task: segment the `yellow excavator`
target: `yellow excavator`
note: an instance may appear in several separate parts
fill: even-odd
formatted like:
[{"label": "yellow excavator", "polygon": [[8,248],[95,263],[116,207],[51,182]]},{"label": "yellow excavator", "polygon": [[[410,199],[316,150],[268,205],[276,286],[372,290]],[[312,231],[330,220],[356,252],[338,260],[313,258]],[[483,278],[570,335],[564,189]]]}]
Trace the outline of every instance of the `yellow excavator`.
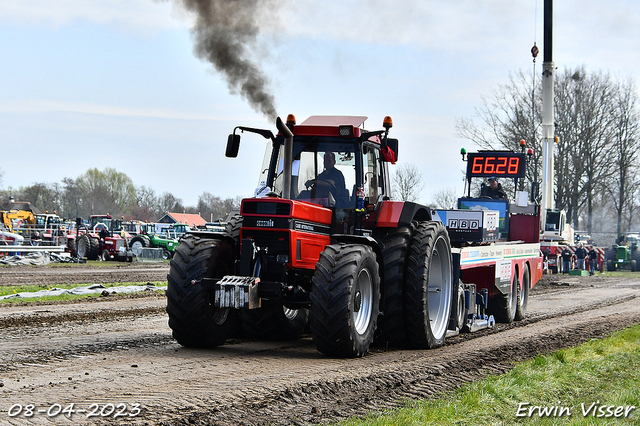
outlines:
[{"label": "yellow excavator", "polygon": [[0,220],[7,230],[15,231],[19,227],[17,223],[32,225],[36,225],[36,219],[34,215],[31,211],[27,210],[9,210],[7,211],[0,211]]}]

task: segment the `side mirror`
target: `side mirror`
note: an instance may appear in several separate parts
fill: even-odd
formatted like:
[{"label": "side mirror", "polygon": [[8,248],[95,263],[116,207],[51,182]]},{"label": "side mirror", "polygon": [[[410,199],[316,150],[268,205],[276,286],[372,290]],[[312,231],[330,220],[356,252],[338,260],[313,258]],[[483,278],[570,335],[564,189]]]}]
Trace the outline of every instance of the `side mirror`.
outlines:
[{"label": "side mirror", "polygon": [[231,158],[236,158],[238,154],[240,141],[240,135],[234,134],[230,134],[228,137],[227,145],[226,149],[225,156]]},{"label": "side mirror", "polygon": [[398,148],[399,144],[398,139],[394,139],[388,138],[387,141],[387,146],[394,152],[396,162],[398,159]]}]

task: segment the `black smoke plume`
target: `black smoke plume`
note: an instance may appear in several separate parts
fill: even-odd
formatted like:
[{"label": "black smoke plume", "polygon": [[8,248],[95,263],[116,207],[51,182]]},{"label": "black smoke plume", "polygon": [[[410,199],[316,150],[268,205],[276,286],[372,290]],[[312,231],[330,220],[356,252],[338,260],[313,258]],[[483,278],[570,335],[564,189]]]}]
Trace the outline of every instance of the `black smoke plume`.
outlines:
[{"label": "black smoke plume", "polygon": [[195,40],[195,52],[198,57],[211,63],[217,71],[223,74],[228,84],[231,93],[240,93],[256,111],[263,113],[268,119],[273,120],[277,116],[276,112],[273,95],[267,91],[268,79],[248,56],[256,40],[259,30],[258,21],[265,2],[273,3],[269,0],[179,0],[185,8],[196,14],[196,22],[192,29]]}]

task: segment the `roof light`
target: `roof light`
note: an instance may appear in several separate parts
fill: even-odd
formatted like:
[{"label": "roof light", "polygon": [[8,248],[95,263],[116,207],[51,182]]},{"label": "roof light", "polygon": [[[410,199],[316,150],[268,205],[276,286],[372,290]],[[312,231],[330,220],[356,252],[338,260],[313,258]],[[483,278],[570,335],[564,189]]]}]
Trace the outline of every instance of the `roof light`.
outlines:
[{"label": "roof light", "polygon": [[530,147],[527,151],[527,155],[531,156],[532,154],[533,156],[533,149],[531,148]]},{"label": "roof light", "polygon": [[519,141],[521,147],[527,146],[526,145],[526,143],[524,139],[521,139],[520,142]]},{"label": "roof light", "polygon": [[286,124],[288,126],[292,126],[296,125],[296,119],[294,115],[292,114],[288,114]]},{"label": "roof light", "polygon": [[339,128],[339,135],[342,137],[349,137],[353,136],[353,126],[351,125],[340,125]]},{"label": "roof light", "polygon": [[390,116],[386,116],[383,121],[383,127],[388,131],[393,125],[392,119]]}]

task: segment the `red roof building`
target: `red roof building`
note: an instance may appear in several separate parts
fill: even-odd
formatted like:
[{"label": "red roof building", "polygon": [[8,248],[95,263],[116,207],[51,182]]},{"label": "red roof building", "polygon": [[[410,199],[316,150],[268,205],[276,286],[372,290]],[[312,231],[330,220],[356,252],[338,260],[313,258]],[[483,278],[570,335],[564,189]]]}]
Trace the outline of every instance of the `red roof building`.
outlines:
[{"label": "red roof building", "polygon": [[206,221],[198,214],[174,213],[165,213],[165,215],[160,218],[156,223],[171,223],[169,224],[177,223],[181,223],[186,224],[193,227],[202,226],[206,226]]}]

